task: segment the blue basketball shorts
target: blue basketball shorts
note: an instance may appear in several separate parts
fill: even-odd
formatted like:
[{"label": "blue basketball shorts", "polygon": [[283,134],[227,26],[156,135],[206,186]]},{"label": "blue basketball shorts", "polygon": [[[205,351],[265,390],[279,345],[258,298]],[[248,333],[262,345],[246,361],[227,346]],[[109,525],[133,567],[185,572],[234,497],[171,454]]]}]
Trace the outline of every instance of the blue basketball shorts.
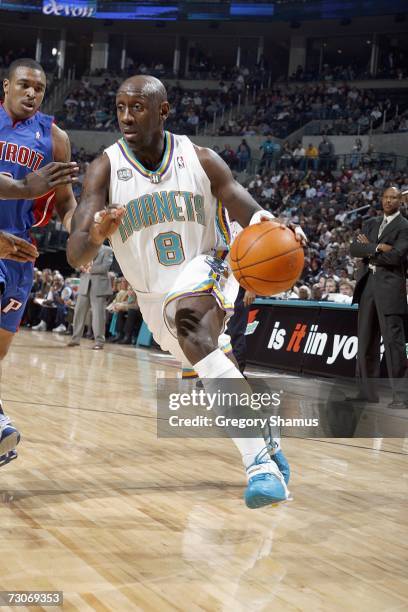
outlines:
[{"label": "blue basketball shorts", "polygon": [[0,260],[0,279],[1,307],[0,328],[14,333],[18,330],[33,283],[33,264],[30,262],[22,263],[9,260]]}]

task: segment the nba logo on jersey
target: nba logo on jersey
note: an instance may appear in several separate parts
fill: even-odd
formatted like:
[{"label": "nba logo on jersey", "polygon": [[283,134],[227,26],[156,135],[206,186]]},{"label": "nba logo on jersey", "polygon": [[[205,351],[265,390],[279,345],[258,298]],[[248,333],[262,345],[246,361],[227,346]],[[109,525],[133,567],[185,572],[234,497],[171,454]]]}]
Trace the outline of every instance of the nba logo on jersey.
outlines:
[{"label": "nba logo on jersey", "polygon": [[117,172],[118,179],[124,181],[131,179],[132,175],[132,170],[129,168],[120,168]]},{"label": "nba logo on jersey", "polygon": [[154,173],[153,172],[150,176],[150,179],[151,183],[156,184],[160,183],[161,182],[161,178],[160,174]]},{"label": "nba logo on jersey", "polygon": [[35,137],[38,141],[41,137],[41,135],[39,131],[36,131]]},{"label": "nba logo on jersey", "polygon": [[184,160],[182,156],[178,156],[177,159],[178,168],[181,169],[183,169],[185,167],[184,162]]}]

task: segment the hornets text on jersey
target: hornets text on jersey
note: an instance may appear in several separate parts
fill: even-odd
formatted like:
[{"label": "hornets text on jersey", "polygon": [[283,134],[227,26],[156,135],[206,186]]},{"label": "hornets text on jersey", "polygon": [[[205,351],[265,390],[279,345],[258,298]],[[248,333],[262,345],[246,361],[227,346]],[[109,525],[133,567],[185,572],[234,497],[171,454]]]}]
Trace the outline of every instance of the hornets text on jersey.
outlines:
[{"label": "hornets text on jersey", "polygon": [[110,202],[125,208],[125,214],[118,230],[110,239],[117,259],[126,278],[138,293],[167,293],[188,263],[198,255],[206,254],[224,258],[229,248],[229,227],[222,204],[212,195],[210,182],[198,158],[192,142],[188,137],[165,132],[165,148],[161,164],[154,172],[147,170],[133,154],[123,138],[104,151],[110,159]]}]

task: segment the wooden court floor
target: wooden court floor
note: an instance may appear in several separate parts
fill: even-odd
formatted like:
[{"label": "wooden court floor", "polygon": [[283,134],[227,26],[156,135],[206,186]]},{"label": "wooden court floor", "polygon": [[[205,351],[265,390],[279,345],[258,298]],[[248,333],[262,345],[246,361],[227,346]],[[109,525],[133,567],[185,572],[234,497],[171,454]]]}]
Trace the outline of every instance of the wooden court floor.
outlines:
[{"label": "wooden court floor", "polygon": [[2,396],[7,412],[23,432],[17,460],[0,470],[0,584],[2,590],[63,590],[65,610],[136,611],[319,611],[394,612],[408,609],[408,483],[407,440],[284,440],[285,451],[291,463],[293,501],[256,511],[245,509],[242,497],[245,481],[239,457],[231,441],[210,439],[158,440],[156,436],[155,376],[176,376],[177,368],[168,358],[127,347],[110,347],[95,353],[86,340],[80,348],[65,348],[66,338],[49,333],[19,332],[3,368]]}]

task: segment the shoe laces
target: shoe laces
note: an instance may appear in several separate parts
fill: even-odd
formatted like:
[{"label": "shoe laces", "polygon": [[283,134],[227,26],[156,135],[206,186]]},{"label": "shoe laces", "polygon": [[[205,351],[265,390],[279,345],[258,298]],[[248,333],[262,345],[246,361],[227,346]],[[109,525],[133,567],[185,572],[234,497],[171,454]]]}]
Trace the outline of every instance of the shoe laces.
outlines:
[{"label": "shoe laces", "polygon": [[266,444],[266,447],[270,456],[274,455],[275,453],[279,452],[280,448],[280,445],[275,439],[272,435],[271,426],[267,424],[266,429],[263,430],[263,434],[264,440]]},{"label": "shoe laces", "polygon": [[275,474],[276,476],[280,475],[280,471],[275,462],[271,461],[269,454],[268,447],[266,447],[257,454],[255,458],[253,463],[246,469],[248,479],[252,479],[259,474]]},{"label": "shoe laces", "polygon": [[270,457],[268,447],[266,447],[257,454],[253,463],[246,470],[248,481],[253,482],[259,480],[265,480],[274,477],[278,479],[284,488],[288,499],[289,495],[289,491],[287,487],[283,476],[278,466]]}]

